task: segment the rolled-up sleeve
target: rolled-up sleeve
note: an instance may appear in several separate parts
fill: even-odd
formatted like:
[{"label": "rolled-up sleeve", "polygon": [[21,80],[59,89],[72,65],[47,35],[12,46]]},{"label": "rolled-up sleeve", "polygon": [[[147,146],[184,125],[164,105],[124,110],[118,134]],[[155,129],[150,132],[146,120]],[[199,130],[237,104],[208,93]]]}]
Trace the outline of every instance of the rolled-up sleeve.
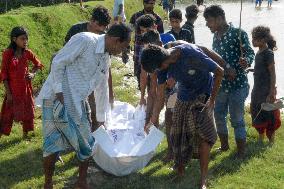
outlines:
[{"label": "rolled-up sleeve", "polygon": [[86,37],[81,34],[76,34],[78,35],[73,36],[70,40],[58,53],[54,58],[51,65],[51,74],[53,78],[54,83],[53,84],[53,89],[55,93],[59,93],[62,92],[62,84],[65,67],[69,64],[74,63],[77,58],[86,50],[89,44],[89,42]]}]

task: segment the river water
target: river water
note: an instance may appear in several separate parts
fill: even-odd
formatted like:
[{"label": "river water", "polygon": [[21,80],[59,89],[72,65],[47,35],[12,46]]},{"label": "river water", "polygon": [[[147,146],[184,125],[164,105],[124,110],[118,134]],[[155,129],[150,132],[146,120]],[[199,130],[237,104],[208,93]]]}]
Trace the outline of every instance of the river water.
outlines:
[{"label": "river water", "polygon": [[[252,28],[258,25],[265,25],[269,27],[277,42],[278,49],[275,53],[276,71],[278,91],[278,97],[284,97],[284,2],[278,1],[273,1],[272,8],[270,9],[267,8],[267,1],[264,1],[261,9],[255,9],[254,3],[250,1],[243,3],[242,22],[242,28],[248,33],[251,41],[251,34]],[[195,24],[195,31],[196,43],[208,47],[212,47],[212,41],[213,35],[207,27],[202,12],[201,12]],[[239,26],[240,1],[228,2],[218,2],[218,4],[221,4],[226,13],[226,17],[228,22],[232,22],[235,26]],[[181,9],[185,14],[185,7],[190,4],[177,4],[175,7]],[[251,72],[249,75],[249,82],[252,89],[253,83],[253,76]],[[206,6],[210,4],[208,0]],[[250,101],[250,97],[246,100]],[[254,48],[255,52],[258,50]]]}]

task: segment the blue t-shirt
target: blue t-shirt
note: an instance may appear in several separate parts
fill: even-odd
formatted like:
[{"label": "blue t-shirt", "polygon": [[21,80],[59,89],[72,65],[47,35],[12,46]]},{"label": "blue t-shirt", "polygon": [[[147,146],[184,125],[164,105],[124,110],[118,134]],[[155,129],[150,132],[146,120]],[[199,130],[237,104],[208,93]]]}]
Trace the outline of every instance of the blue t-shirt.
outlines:
[{"label": "blue t-shirt", "polygon": [[173,35],[169,33],[164,33],[160,34],[160,37],[163,44],[164,45],[170,42],[176,41],[175,37]]},{"label": "blue t-shirt", "polygon": [[178,99],[182,101],[188,101],[196,99],[200,94],[206,94],[210,95],[212,87],[213,79],[211,72],[215,71],[218,65],[210,58],[199,48],[193,44],[185,44],[178,46],[174,47],[174,49],[181,49],[181,56],[179,60],[175,64],[171,64],[167,70],[163,70],[157,73],[158,77],[158,84],[164,84],[168,78],[173,77],[178,83]]}]

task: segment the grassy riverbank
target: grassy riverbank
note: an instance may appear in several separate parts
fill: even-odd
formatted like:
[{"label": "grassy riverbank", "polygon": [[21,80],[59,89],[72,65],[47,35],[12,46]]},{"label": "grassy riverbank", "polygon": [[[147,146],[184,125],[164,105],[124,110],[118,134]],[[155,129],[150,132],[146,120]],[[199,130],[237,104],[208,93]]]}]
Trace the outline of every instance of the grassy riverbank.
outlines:
[{"label": "grassy riverbank", "polygon": [[[217,154],[216,149],[219,145],[219,141],[212,149],[211,161],[209,167],[209,188],[220,189],[284,189],[284,160],[283,156],[284,148],[284,128],[279,129],[276,135],[276,141],[274,145],[270,145],[266,142],[262,144],[257,143],[257,133],[251,126],[250,118],[248,113],[246,113],[248,136],[248,148],[247,157],[244,161],[234,160],[235,147],[232,129],[230,129],[230,138],[231,150],[222,154]],[[38,56],[45,66],[44,70],[34,81],[35,89],[40,87],[47,75],[49,67],[49,61],[52,54],[62,47],[64,37],[68,28],[75,23],[89,19],[89,12],[94,5],[101,4],[111,9],[113,0],[86,2],[87,8],[83,10],[76,4],[63,4],[54,6],[42,7],[25,7],[0,15],[0,49],[4,49],[8,44],[9,40],[8,35],[12,27],[18,25],[23,25],[28,28],[30,35],[30,47]],[[35,136],[28,141],[21,138],[22,133],[20,124],[15,124],[11,136],[0,138],[0,189],[15,188],[15,189],[38,188],[42,188],[44,179],[42,164],[42,149],[41,119],[40,110],[37,110],[35,124]],[[199,166],[198,161],[194,160],[189,164],[186,170],[186,177],[181,181],[176,183],[171,181],[173,175],[171,169],[172,163],[165,164],[162,160],[166,153],[166,141],[164,140],[157,150],[156,154],[148,166],[138,172],[125,177],[115,177],[105,173],[92,165],[89,171],[88,178],[91,188],[115,189],[198,189],[199,175]],[[138,93],[131,64],[126,66],[117,59],[113,59],[114,88],[116,99],[134,104],[138,102]],[[77,161],[74,153],[63,155],[64,164],[57,163],[54,179],[55,183],[55,188],[72,188],[78,174]],[[135,12],[143,8],[140,0],[126,0],[126,13],[128,18]],[[3,85],[0,85],[0,92],[3,96]],[[159,12],[162,12],[161,7],[157,7]]]}]

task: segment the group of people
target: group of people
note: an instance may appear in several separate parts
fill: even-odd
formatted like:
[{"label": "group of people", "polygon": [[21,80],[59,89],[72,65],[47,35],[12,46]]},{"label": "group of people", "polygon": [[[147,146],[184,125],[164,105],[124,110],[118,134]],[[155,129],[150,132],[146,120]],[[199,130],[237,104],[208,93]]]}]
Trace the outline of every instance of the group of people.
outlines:
[{"label": "group of people", "polygon": [[[110,55],[127,54],[131,39],[131,30],[135,29],[134,54],[134,73],[137,78],[139,89],[141,93],[140,104],[147,105],[145,132],[153,125],[159,128],[159,114],[166,104],[165,120],[168,149],[166,161],[174,161],[174,169],[180,177],[184,176],[186,163],[192,158],[198,158],[200,162],[201,177],[200,182],[200,188],[206,188],[209,159],[210,152],[218,137],[221,143],[220,152],[229,150],[227,118],[229,112],[231,125],[234,129],[234,136],[237,146],[236,158],[245,158],[246,126],[244,118],[245,101],[249,93],[249,86],[247,76],[247,70],[255,59],[254,74],[254,85],[251,97],[251,110],[253,125],[259,133],[259,139],[263,141],[265,134],[272,143],[274,140],[275,132],[281,125],[279,110],[271,111],[261,111],[261,104],[265,102],[274,103],[276,99],[276,80],[274,56],[273,52],[277,47],[269,28],[265,26],[256,26],[252,32],[252,45],[259,48],[256,55],[251,47],[247,33],[227,22],[224,11],[220,5],[212,5],[205,8],[203,15],[206,21],[206,25],[214,35],[212,49],[195,44],[194,24],[200,12],[197,4],[186,7],[186,23],[182,25],[182,12],[178,9],[174,9],[169,12],[171,30],[165,33],[162,20],[159,15],[154,12],[155,0],[143,0],[143,9],[130,17],[130,27],[125,24],[123,0],[114,9],[112,25],[109,10],[101,6],[94,8],[90,21],[73,25],[67,33],[64,46],[52,58],[50,72],[36,100],[36,104],[42,107],[44,173],[45,177],[44,189],[53,188],[52,179],[56,162],[59,157],[60,153],[71,146],[74,150],[80,162],[79,167],[79,178],[76,184],[79,188],[88,188],[86,179],[89,159],[92,154],[92,148],[95,142],[91,132],[104,125],[107,106],[113,103],[113,97]],[[28,33],[24,27],[14,27],[11,32],[11,43],[2,55],[1,77],[6,91],[1,112],[0,136],[10,134],[13,121],[20,121],[23,125],[23,136],[34,129],[34,104],[31,81],[43,66],[31,50],[27,48],[28,40]],[[29,62],[33,63],[33,69],[29,70]],[[170,103],[174,98],[174,106]]]}]

